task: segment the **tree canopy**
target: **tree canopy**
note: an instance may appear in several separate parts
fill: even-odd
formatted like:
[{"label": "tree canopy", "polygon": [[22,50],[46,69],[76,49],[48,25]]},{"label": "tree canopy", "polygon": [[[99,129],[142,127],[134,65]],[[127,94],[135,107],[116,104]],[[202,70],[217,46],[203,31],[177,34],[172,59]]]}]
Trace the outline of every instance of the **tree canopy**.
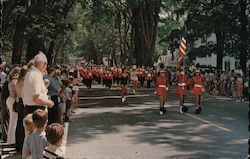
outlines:
[{"label": "tree canopy", "polygon": [[[4,2],[3,45],[4,43],[3,52],[12,54],[12,63],[21,63],[29,60],[40,50],[46,53],[50,64],[69,62],[70,57],[84,58],[97,64],[102,64],[102,56],[108,57],[110,65],[126,65],[130,64],[145,65],[152,65],[160,55],[166,54],[166,50],[174,51],[178,46],[178,42],[184,32],[187,32],[188,50],[189,59],[193,59],[198,56],[201,57],[213,53],[217,54],[217,64],[218,68],[222,68],[222,59],[224,55],[231,55],[239,59],[242,67],[246,68],[246,59],[249,58],[249,1],[245,0],[230,0],[226,1],[214,0],[182,0],[178,1],[172,0],[122,0],[118,1],[114,0],[67,0],[11,0]],[[216,42],[208,42],[196,48],[195,44],[196,40],[200,38],[208,37],[212,34],[215,34]]]}]

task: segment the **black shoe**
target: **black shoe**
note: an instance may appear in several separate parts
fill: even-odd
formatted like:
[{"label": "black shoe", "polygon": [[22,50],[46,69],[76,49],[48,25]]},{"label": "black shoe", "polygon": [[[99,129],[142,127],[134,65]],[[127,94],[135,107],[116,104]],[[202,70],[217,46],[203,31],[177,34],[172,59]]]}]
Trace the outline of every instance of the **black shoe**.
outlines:
[{"label": "black shoe", "polygon": [[197,107],[199,108],[196,108],[195,113],[196,114],[200,114],[202,110],[201,107]]},{"label": "black shoe", "polygon": [[163,107],[163,114],[166,114],[167,111],[166,108]]},{"label": "black shoe", "polygon": [[184,106],[182,106],[182,112],[184,112],[184,113],[188,112],[189,108],[190,107]]},{"label": "black shoe", "polygon": [[166,111],[164,107],[160,107],[159,109],[160,113],[160,115],[162,115],[166,113]]},{"label": "black shoe", "polygon": [[160,107],[160,112],[163,112],[161,113],[166,114],[167,110],[163,107]]}]

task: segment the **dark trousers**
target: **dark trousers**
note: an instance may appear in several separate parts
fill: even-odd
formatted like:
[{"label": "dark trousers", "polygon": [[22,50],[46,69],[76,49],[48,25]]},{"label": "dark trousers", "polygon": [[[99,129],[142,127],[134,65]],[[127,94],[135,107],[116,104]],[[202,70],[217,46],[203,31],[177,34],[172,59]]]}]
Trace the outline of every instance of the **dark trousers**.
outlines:
[{"label": "dark trousers", "polygon": [[35,110],[40,109],[45,110],[45,107],[44,106],[32,105],[31,106],[29,105],[27,106],[25,106],[24,109],[24,117],[29,114],[34,112]]},{"label": "dark trousers", "polygon": [[52,108],[48,108],[48,125],[52,124],[53,123],[59,123],[59,117],[58,102],[58,95],[53,95],[55,96],[51,96],[51,100],[54,102],[54,106]]},{"label": "dark trousers", "polygon": [[22,101],[20,101],[22,104],[19,105],[18,110],[18,116],[16,130],[15,134],[16,142],[16,149],[18,152],[22,152],[22,149],[25,135],[24,130],[23,122],[24,114],[24,105],[23,105]]},{"label": "dark trousers", "polygon": [[151,80],[147,80],[147,88],[150,88],[151,86]]},{"label": "dark trousers", "polygon": [[90,78],[88,79],[86,79],[86,84],[87,88],[91,89],[92,85],[92,79]]},{"label": "dark trousers", "polygon": [[106,82],[106,86],[109,90],[111,88],[112,84],[112,79],[107,79]]},{"label": "dark trousers", "polygon": [[1,106],[0,104],[1,108],[1,132],[3,133],[0,133],[1,137],[1,138],[5,143],[7,140],[7,132],[8,128],[9,116],[7,110],[6,104],[6,100],[5,99],[1,99]]}]

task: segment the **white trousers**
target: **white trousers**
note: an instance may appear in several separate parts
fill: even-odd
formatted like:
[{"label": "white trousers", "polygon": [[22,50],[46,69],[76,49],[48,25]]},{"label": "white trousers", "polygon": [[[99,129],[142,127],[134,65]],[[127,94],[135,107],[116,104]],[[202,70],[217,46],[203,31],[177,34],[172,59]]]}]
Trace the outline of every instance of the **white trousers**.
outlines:
[{"label": "white trousers", "polygon": [[7,143],[11,144],[15,144],[16,140],[15,142],[15,135],[17,123],[18,115],[18,113],[14,112],[13,109],[13,105],[15,101],[15,98],[8,97],[6,101],[6,105],[8,110],[9,110],[9,117],[10,115],[8,128],[7,139]]}]

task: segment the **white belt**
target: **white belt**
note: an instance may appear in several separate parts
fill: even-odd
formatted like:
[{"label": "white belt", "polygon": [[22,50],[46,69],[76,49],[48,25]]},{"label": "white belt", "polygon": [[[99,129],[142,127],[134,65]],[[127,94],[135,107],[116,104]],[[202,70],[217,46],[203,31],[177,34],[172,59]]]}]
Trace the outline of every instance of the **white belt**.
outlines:
[{"label": "white belt", "polygon": [[166,85],[158,85],[158,87],[162,88],[166,88]]},{"label": "white belt", "polygon": [[204,86],[196,84],[193,86],[201,88]]},{"label": "white belt", "polygon": [[182,87],[186,86],[186,83],[178,83],[178,85]]}]

